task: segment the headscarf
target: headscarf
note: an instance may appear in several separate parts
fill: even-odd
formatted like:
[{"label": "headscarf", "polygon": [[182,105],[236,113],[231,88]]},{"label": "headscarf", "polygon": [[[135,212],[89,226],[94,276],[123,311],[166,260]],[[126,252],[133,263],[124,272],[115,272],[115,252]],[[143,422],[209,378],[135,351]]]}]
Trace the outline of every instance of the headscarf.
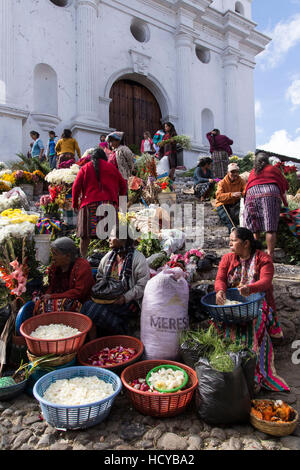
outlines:
[{"label": "headscarf", "polygon": [[63,238],[58,238],[58,239],[51,243],[51,248],[60,252],[65,255],[70,255],[72,264],[76,259],[80,257],[79,249],[76,246],[76,245],[73,240],[67,237],[61,237]]},{"label": "headscarf", "polygon": [[113,139],[121,141],[123,140],[125,133],[123,132],[116,131],[114,132],[109,134],[106,138],[106,142],[108,142],[112,139]]}]

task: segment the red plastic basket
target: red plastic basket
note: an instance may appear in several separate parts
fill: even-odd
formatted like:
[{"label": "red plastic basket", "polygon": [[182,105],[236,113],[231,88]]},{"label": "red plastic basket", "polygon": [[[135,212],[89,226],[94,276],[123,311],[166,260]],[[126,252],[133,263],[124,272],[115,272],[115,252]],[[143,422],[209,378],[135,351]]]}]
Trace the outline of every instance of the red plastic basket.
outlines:
[{"label": "red plastic basket", "polygon": [[[53,312],[35,316],[27,320],[21,325],[20,332],[25,337],[28,349],[30,353],[36,356],[41,356],[49,354],[62,355],[76,353],[84,343],[87,335],[92,326],[92,322],[90,318],[82,314],[71,312]],[[58,340],[49,340],[33,338],[30,335],[39,325],[62,324],[78,329],[80,333],[72,337]]]},{"label": "red plastic basket", "polygon": [[[121,379],[124,386],[127,390],[130,398],[134,406],[141,414],[156,417],[170,417],[178,415],[184,411],[192,400],[194,392],[198,384],[198,379],[195,371],[191,368],[183,364],[171,361],[163,360],[148,360],[137,363],[126,368],[121,375]],[[162,394],[154,394],[147,392],[143,392],[135,389],[129,385],[131,381],[141,378],[145,378],[149,371],[155,367],[165,364],[175,365],[185,370],[189,377],[186,389],[174,393]]]},{"label": "red plastic basket", "polygon": [[125,368],[130,365],[138,361],[141,357],[143,353],[144,349],[143,343],[138,339],[134,337],[121,335],[114,335],[116,336],[111,336],[99,338],[85,345],[79,350],[78,355],[78,361],[80,365],[87,366],[92,366],[87,361],[89,357],[97,353],[106,347],[111,348],[118,346],[122,346],[128,348],[133,348],[137,351],[136,355],[132,357],[129,361],[124,362],[123,364],[111,366],[101,366],[101,368],[107,369],[112,371],[116,373],[120,373]]}]

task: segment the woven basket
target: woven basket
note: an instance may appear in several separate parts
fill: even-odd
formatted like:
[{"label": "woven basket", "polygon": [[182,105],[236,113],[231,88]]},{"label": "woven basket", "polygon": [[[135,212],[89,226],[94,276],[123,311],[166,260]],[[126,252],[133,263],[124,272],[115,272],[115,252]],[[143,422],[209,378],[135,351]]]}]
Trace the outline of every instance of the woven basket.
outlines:
[{"label": "woven basket", "polygon": [[[187,407],[190,403],[193,397],[194,392],[198,384],[198,381],[196,373],[193,369],[183,364],[166,360],[149,360],[145,361],[139,362],[128,367],[122,372],[121,377],[122,382],[128,393],[133,405],[141,414],[160,418],[176,416],[185,411]],[[143,392],[135,389],[128,384],[134,380],[141,378],[145,378],[150,370],[160,365],[165,365],[174,365],[180,367],[186,371],[189,377],[186,389],[173,393],[155,394],[147,392]]]},{"label": "woven basket", "polygon": [[[25,337],[28,349],[30,353],[38,357],[50,354],[61,355],[76,353],[84,343],[88,332],[89,332],[92,326],[92,322],[88,316],[72,312],[53,312],[35,316],[25,321],[22,325],[20,329],[21,334]],[[39,326],[51,324],[63,324],[77,329],[81,332],[73,337],[56,340],[49,340],[34,338],[29,335]]]},{"label": "woven basket", "polygon": [[[292,422],[284,423],[278,423],[262,420],[251,414],[250,415],[250,422],[253,427],[266,434],[279,437],[286,436],[292,434],[297,426],[299,418],[298,412],[294,408],[295,417]],[[274,403],[276,400],[263,400],[265,402]],[[261,400],[253,400],[253,404],[260,402]]]},{"label": "woven basket", "polygon": [[78,363],[83,366],[92,366],[87,362],[88,358],[97,353],[103,349],[107,347],[111,348],[119,346],[122,346],[126,348],[132,348],[137,351],[136,355],[129,360],[120,365],[108,366],[101,366],[101,368],[110,370],[118,374],[130,365],[138,361],[141,357],[143,353],[144,349],[143,343],[135,337],[118,335],[114,335],[116,336],[111,336],[100,338],[88,343],[81,348],[78,353]]},{"label": "woven basket", "polygon": [[[56,356],[47,360],[47,367],[58,367],[67,364],[75,359],[75,358],[77,354],[76,352],[74,353],[60,356]],[[32,354],[27,349],[27,355],[30,362],[34,362],[39,359],[39,356],[36,356]],[[43,364],[41,364],[42,368]]]}]

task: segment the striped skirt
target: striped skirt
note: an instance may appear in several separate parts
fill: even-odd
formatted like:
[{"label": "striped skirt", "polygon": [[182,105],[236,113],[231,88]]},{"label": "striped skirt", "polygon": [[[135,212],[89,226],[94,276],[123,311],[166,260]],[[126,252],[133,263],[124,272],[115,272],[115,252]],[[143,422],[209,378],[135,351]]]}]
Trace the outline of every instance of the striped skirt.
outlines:
[{"label": "striped skirt", "polygon": [[103,201],[95,202],[87,205],[81,208],[78,215],[77,233],[77,237],[84,239],[98,239],[97,232],[97,225],[102,219],[106,217],[106,215],[100,216],[96,216],[97,208],[102,205],[112,205],[116,210],[117,206],[116,202]]},{"label": "striped skirt", "polygon": [[237,325],[227,326],[217,323],[215,326],[219,332],[234,343],[242,343],[248,348],[256,353],[255,383],[268,390],[277,391],[290,391],[289,387],[282,377],[278,377],[274,363],[274,352],[271,337],[278,338],[282,337],[282,331],[278,322],[277,317],[265,301],[259,316],[256,320],[245,325]]},{"label": "striped skirt", "polygon": [[266,184],[264,185],[258,185],[253,187],[248,190],[245,201],[244,220],[244,226],[254,233],[259,232],[277,232],[280,217],[281,205],[281,201],[280,190],[276,184]]},{"label": "striped skirt", "polygon": [[226,175],[228,171],[229,159],[228,153],[225,151],[214,151],[212,154],[212,161],[213,159],[212,167],[212,171],[214,178],[223,179]]}]

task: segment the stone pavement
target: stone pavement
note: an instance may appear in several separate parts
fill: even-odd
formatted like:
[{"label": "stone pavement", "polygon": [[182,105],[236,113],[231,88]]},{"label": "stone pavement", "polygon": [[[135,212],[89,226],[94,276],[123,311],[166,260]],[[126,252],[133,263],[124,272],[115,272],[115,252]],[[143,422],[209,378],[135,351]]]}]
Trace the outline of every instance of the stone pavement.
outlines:
[{"label": "stone pavement", "polygon": [[[23,450],[136,450],[153,449],[181,450],[300,450],[300,424],[292,436],[276,438],[257,431],[250,425],[220,426],[209,426],[198,418],[194,403],[193,402],[187,412],[177,417],[165,419],[157,419],[141,415],[131,405],[124,390],[117,399],[110,415],[106,421],[97,426],[84,431],[57,431],[41,420],[39,403],[25,394],[10,402],[0,402],[0,450]],[[285,379],[291,388],[291,393],[262,392],[259,396],[285,400],[300,412],[300,365],[292,364],[292,356],[295,351],[292,347],[293,342],[300,339],[300,268],[276,264],[276,274],[274,280],[275,294],[280,320],[285,336],[284,343],[274,347],[277,372]],[[216,251],[220,256],[228,251],[228,237],[227,230],[220,226],[217,215],[213,212],[210,204],[205,204],[205,233],[204,248]],[[176,181],[179,203],[194,201],[191,196],[182,195],[181,188],[191,180],[180,179]],[[213,283],[217,269],[203,276],[204,281]]]}]

